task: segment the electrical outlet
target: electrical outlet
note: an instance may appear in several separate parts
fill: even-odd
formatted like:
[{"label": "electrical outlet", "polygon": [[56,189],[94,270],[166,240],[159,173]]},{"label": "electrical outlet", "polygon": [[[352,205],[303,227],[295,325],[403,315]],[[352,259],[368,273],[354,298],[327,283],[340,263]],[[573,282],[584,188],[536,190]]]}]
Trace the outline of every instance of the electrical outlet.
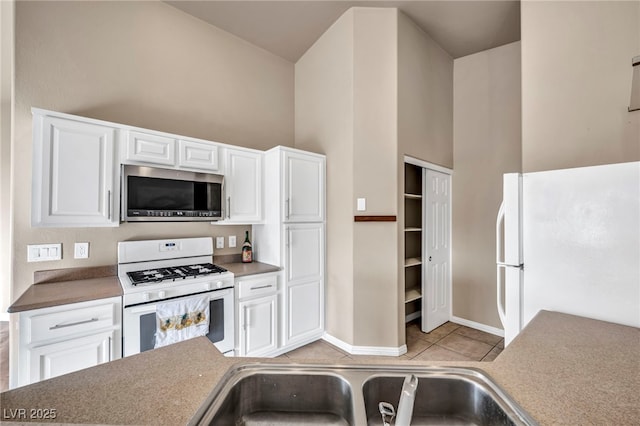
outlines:
[{"label": "electrical outlet", "polygon": [[216,248],[219,249],[223,249],[224,247],[224,237],[216,237]]},{"label": "electrical outlet", "polygon": [[75,243],[74,248],[74,258],[77,259],[85,259],[89,257],[89,244],[90,243],[87,242],[83,243]]},{"label": "electrical outlet", "polygon": [[357,198],[357,211],[366,211],[366,198]]},{"label": "electrical outlet", "polygon": [[235,235],[233,236],[229,236],[228,239],[228,243],[230,248],[236,247],[236,237]]},{"label": "electrical outlet", "polygon": [[52,244],[30,245],[27,246],[27,262],[35,262],[56,260],[60,260],[62,257],[62,246],[61,242],[56,244]]}]

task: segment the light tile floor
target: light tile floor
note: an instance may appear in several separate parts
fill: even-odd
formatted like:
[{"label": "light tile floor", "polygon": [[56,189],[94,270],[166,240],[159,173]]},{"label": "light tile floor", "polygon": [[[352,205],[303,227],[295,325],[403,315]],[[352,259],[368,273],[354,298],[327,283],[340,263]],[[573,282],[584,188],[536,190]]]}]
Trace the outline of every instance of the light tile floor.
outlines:
[{"label": "light tile floor", "polygon": [[[418,322],[407,323],[406,334],[407,353],[394,359],[429,361],[493,361],[502,351],[504,347],[504,341],[501,337],[464,326],[448,322],[429,333],[423,333]],[[323,340],[319,340],[282,355],[280,357],[296,360],[314,359],[335,360],[381,361],[390,358],[383,356],[363,356],[350,354]]]}]

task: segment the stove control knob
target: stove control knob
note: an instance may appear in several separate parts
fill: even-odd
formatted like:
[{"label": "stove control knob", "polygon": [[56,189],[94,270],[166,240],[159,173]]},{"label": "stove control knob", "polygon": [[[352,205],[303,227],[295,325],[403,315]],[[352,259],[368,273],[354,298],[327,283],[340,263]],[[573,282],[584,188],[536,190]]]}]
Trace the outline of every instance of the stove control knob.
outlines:
[{"label": "stove control knob", "polygon": [[204,286],[206,290],[213,290],[214,288],[214,286],[212,282],[206,282]]},{"label": "stove control knob", "polygon": [[149,301],[150,299],[150,293],[146,292],[142,294],[143,301]]},{"label": "stove control knob", "polygon": [[165,298],[166,296],[166,292],[164,291],[159,291],[158,293],[158,297],[161,298]]},{"label": "stove control knob", "polygon": [[223,282],[222,281],[218,281],[216,284],[216,286],[218,289],[222,288],[223,284]]}]

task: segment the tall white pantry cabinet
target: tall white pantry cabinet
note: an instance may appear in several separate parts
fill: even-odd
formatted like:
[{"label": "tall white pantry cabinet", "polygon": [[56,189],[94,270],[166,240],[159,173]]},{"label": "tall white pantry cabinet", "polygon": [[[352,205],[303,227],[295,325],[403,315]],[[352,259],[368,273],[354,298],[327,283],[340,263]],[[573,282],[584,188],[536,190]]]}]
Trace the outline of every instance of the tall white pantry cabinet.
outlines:
[{"label": "tall white pantry cabinet", "polygon": [[265,224],[253,226],[254,238],[254,248],[257,260],[282,267],[284,272],[283,288],[280,294],[280,322],[281,350],[289,350],[320,338],[324,331],[325,228],[325,178],[326,160],[324,155],[315,154],[286,147],[275,147],[264,154],[264,182]]}]

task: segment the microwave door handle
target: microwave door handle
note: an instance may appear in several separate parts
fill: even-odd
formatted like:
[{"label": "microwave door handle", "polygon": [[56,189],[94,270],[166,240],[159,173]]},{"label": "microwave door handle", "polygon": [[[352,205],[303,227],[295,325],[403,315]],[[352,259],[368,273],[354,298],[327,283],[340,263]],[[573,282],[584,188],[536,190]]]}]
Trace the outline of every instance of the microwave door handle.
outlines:
[{"label": "microwave door handle", "polygon": [[229,195],[227,198],[227,215],[226,215],[229,220],[230,218],[231,202],[231,198]]}]

